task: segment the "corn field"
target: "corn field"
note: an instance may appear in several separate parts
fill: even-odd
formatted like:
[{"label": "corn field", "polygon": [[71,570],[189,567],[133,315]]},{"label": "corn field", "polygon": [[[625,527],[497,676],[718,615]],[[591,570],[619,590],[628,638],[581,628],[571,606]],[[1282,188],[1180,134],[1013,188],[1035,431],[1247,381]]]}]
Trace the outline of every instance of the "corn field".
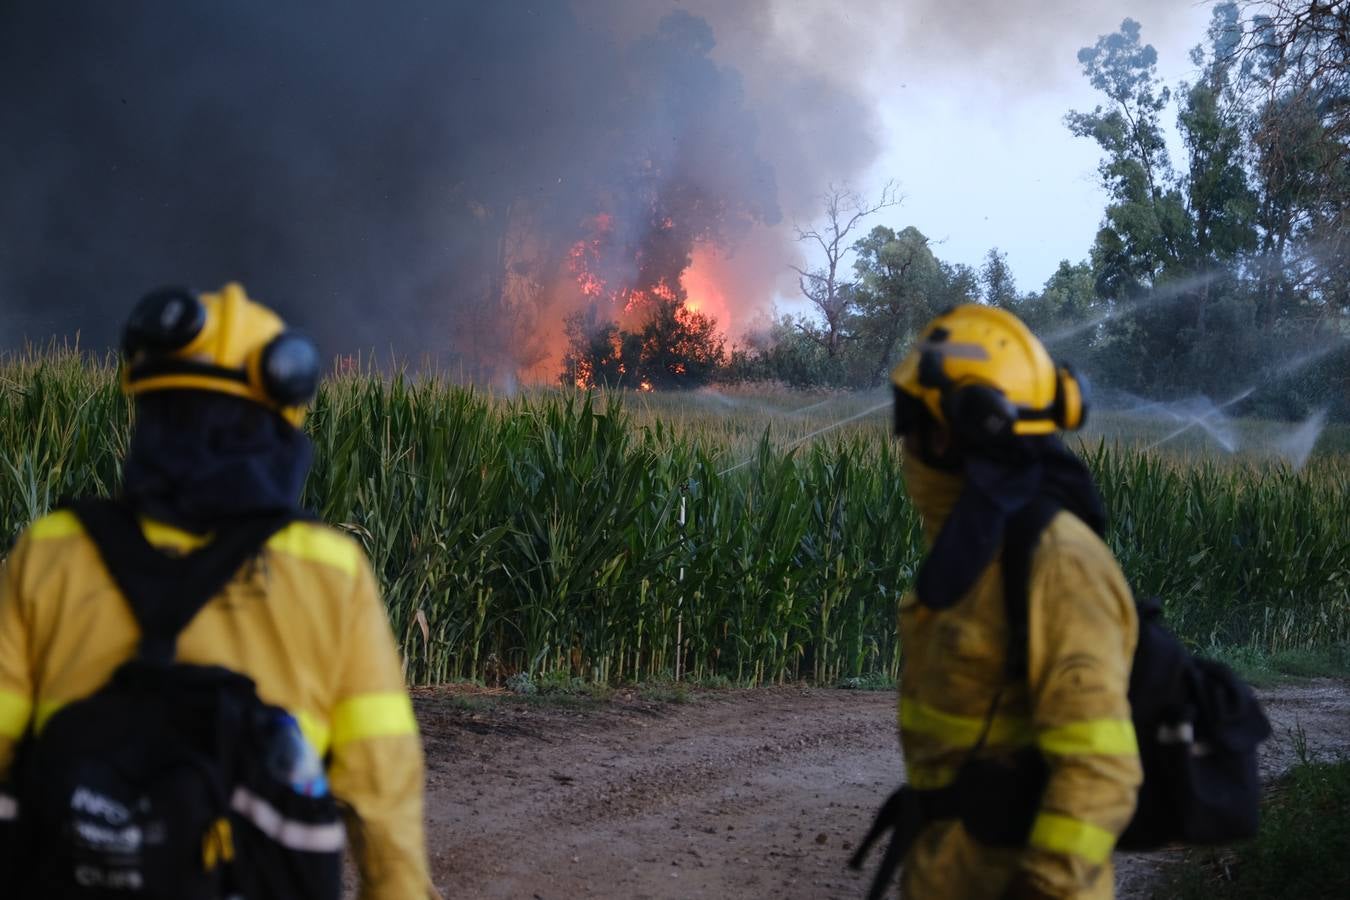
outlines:
[{"label": "corn field", "polygon": [[[564,673],[605,684],[675,676],[757,683],[807,678],[822,682],[899,669],[894,611],[923,554],[918,520],[904,493],[884,411],[869,418],[861,400],[846,412],[860,418],[844,428],[811,437],[837,410],[806,421],[730,410],[721,420],[679,412],[675,402],[550,391],[503,399],[429,379],[352,374],[325,383],[307,425],[317,450],[304,501],[324,519],[358,537],[373,561],[413,683],[474,679],[497,683],[515,672]],[[1196,645],[1248,646],[1266,652],[1350,641],[1350,460],[1341,455],[1319,457],[1299,473],[1280,465],[1176,458],[1099,442],[1083,448],[1111,509],[1111,543],[1137,592],[1163,596],[1173,627]],[[0,549],[9,547],[26,524],[65,497],[114,491],[132,417],[110,366],[59,350],[0,360]]]}]

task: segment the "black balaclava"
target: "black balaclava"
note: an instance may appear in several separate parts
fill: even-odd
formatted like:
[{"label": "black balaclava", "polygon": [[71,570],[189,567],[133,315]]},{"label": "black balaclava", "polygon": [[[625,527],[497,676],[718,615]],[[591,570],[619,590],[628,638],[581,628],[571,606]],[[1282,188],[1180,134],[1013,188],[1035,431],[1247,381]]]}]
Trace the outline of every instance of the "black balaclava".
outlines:
[{"label": "black balaclava", "polygon": [[169,390],[146,393],[137,397],[135,426],[123,469],[123,495],[139,513],[201,535],[243,518],[285,512],[301,513],[300,496],[312,457],[312,445],[305,435],[274,412],[246,399],[208,391]]},{"label": "black balaclava", "polygon": [[924,605],[933,609],[947,609],[966,594],[1001,549],[1005,529],[1022,513],[1041,503],[1072,512],[1100,536],[1105,533],[1106,519],[1105,507],[1086,466],[1057,436],[1012,437],[977,452],[960,453],[961,473],[964,482],[961,493],[921,566],[917,581],[917,596]]}]

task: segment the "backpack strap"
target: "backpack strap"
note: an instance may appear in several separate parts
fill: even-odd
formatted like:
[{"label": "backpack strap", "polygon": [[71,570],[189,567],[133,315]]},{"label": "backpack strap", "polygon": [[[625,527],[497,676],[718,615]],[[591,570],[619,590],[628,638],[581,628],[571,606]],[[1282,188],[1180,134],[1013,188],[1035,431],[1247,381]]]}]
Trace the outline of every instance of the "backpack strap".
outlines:
[{"label": "backpack strap", "polygon": [[1028,675],[1029,605],[1029,583],[1032,557],[1045,529],[1061,508],[1057,503],[1041,496],[1009,519],[1004,530],[1004,541],[1001,560],[1005,610],[1009,633],[1006,662],[1006,670],[1010,681],[1023,682]]},{"label": "backpack strap", "polygon": [[141,629],[140,659],[166,665],[174,661],[178,635],[205,605],[224,588],[247,560],[254,556],[270,536],[296,517],[291,512],[247,519],[222,527],[206,545],[184,556],[169,556],[159,551],[146,539],[134,510],[125,501],[88,499],[69,504],[98,549],[103,563],[127,601]]}]

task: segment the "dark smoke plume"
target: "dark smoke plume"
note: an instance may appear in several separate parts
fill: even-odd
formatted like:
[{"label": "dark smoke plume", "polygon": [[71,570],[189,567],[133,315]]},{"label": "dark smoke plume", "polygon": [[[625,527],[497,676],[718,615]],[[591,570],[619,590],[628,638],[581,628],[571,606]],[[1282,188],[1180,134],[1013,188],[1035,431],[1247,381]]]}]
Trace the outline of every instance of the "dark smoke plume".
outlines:
[{"label": "dark smoke plume", "polygon": [[[601,215],[611,217],[607,277],[640,288],[683,271],[696,244],[716,245],[733,258],[742,240],[758,258],[755,234],[781,219],[779,188],[756,108],[735,68],[714,58],[715,24],[663,2],[639,3],[648,20],[628,34],[604,4],[423,2],[236,3],[6,2],[0,15],[0,347],[81,331],[84,346],[109,346],[129,305],[147,288],[166,282],[212,288],[232,278],[316,335],[329,354],[374,349],[408,358],[426,354],[473,377],[547,371],[565,314],[580,301],[566,260]],[[858,101],[840,87],[819,81],[799,120],[857,116],[838,132],[848,138],[869,121]],[[842,171],[827,157],[808,164],[791,152],[793,182],[809,176],[811,192],[875,152],[861,135],[848,143]],[[768,274],[747,277],[766,301],[785,259]]]}]

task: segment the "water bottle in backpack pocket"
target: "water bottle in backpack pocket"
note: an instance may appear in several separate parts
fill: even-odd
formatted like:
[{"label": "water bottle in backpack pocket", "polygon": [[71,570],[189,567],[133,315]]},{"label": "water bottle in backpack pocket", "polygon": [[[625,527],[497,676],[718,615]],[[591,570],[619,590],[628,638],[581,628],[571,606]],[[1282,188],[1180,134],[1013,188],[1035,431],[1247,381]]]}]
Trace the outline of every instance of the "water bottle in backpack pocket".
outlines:
[{"label": "water bottle in backpack pocket", "polygon": [[230,800],[236,849],[244,865],[237,867],[236,876],[244,897],[250,900],[323,900],[340,897],[342,856],[346,834],[337,803],[329,791],[322,761],[303,736],[295,720],[286,711],[273,707],[261,707],[253,718],[250,753],[246,754]]}]

